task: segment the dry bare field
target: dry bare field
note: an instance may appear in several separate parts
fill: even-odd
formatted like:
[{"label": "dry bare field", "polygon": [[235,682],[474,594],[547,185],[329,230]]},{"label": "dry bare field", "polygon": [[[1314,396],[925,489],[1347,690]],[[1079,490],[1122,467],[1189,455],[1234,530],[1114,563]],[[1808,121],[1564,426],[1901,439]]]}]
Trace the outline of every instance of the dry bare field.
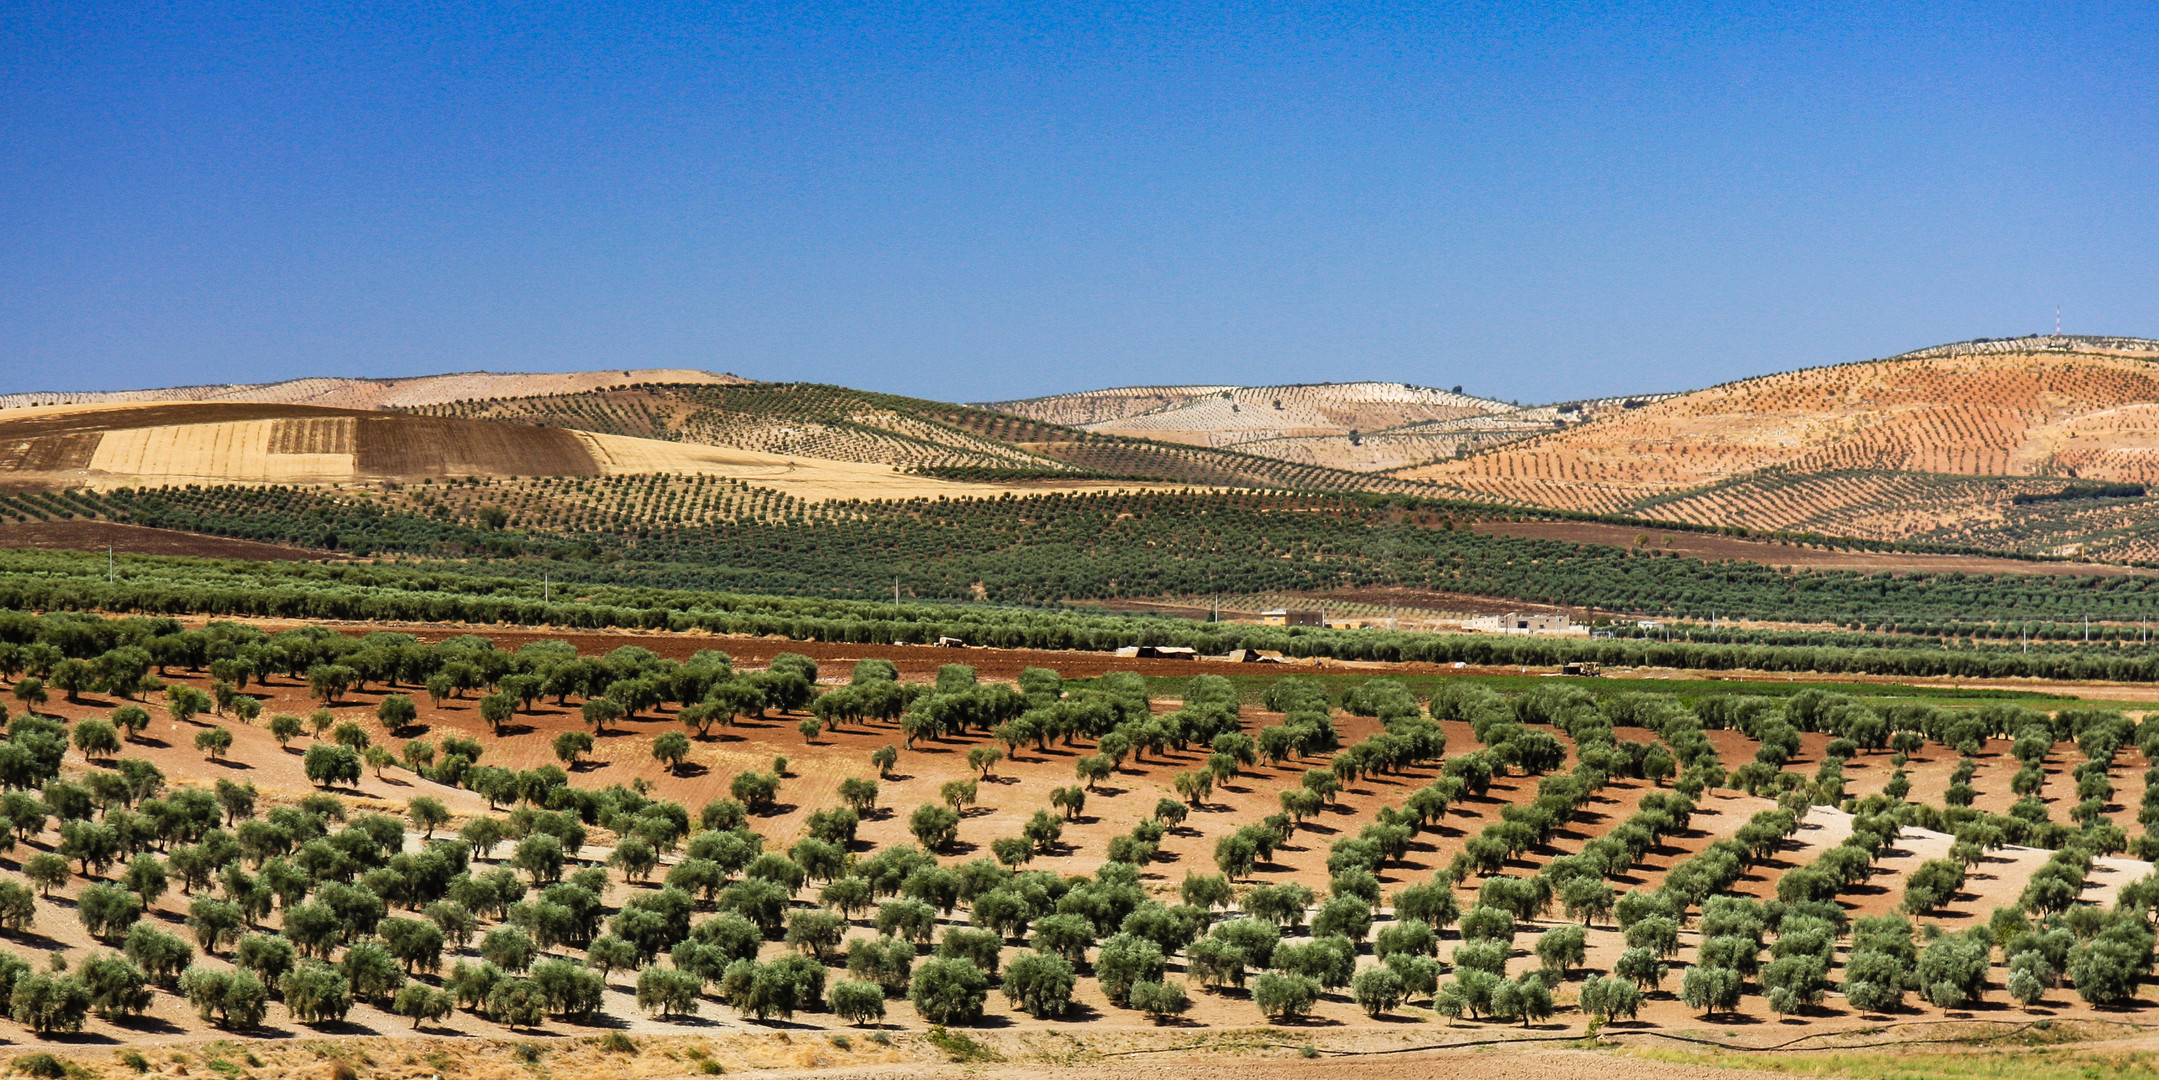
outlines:
[{"label": "dry bare field", "polygon": [[34,407],[0,414],[0,479],[17,486],[110,488],[196,484],[324,484],[435,478],[673,474],[717,476],[740,480],[810,502],[837,499],[994,497],[1003,494],[1173,487],[1100,481],[978,483],[907,474],[885,464],[804,457],[763,451],[500,422],[260,403],[189,403]]},{"label": "dry bare field", "polygon": [[182,402],[245,402],[311,405],[351,409],[416,407],[465,400],[571,393],[651,383],[735,385],[748,382],[734,375],[688,369],[639,369],[564,373],[462,373],[394,379],[335,378],[319,377],[264,384],[227,384],[106,392],[49,391],[0,395],[0,410],[58,405]]},{"label": "dry bare field", "polygon": [[[1465,1030],[1430,1043],[1404,1033],[1311,1031],[1198,1034],[1172,1030],[1043,1036],[1028,1033],[974,1032],[958,1055],[918,1033],[885,1034],[883,1043],[861,1033],[838,1036],[780,1031],[638,1036],[606,1049],[598,1037],[540,1040],[443,1036],[407,1038],[354,1036],[279,1040],[221,1038],[165,1046],[140,1074],[105,1047],[61,1047],[56,1056],[85,1077],[120,1080],[142,1077],[181,1078],[208,1072],[269,1080],[291,1077],[334,1078],[344,1069],[365,1080],[529,1080],[535,1076],[571,1080],[632,1080],[738,1074],[783,1079],[937,1080],[990,1075],[1025,1080],[1073,1077],[1124,1080],[1447,1080],[1469,1074],[1500,1080],[1757,1080],[1788,1075],[1808,1057],[1753,1069],[1718,1056],[1694,1061],[1626,1046],[1657,1041],[1614,1030],[1596,1045],[1554,1041],[1548,1037],[1486,1038]],[[1974,1023],[1964,1035],[1982,1046],[1994,1027]],[[2088,1034],[2119,1036],[2119,1028],[2093,1026]],[[1918,1028],[1914,1037],[1939,1038],[1940,1028]]]}]

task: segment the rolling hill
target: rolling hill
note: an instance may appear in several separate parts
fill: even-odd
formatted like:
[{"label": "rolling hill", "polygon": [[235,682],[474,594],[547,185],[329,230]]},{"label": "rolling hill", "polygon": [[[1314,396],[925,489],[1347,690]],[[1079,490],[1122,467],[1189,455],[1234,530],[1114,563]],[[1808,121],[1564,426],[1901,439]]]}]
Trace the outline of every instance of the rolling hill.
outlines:
[{"label": "rolling hill", "polygon": [[1592,420],[1609,412],[1639,407],[1669,394],[1589,400],[1528,407],[1405,383],[1364,382],[1246,387],[1224,386],[1135,387],[985,404],[983,408],[1110,435],[1221,449],[1322,468],[1367,473],[1391,472],[1456,457]]},{"label": "rolling hill", "polygon": [[57,405],[203,402],[238,402],[311,405],[351,409],[414,407],[453,401],[579,392],[657,382],[730,385],[748,382],[734,375],[683,369],[642,369],[560,373],[500,373],[478,372],[391,379],[341,378],[306,378],[266,384],[220,384],[105,392],[46,391],[0,395],[0,410]]},{"label": "rolling hill", "polygon": [[653,475],[722,477],[755,484],[801,500],[996,496],[1010,487],[903,474],[888,465],[537,425],[259,402],[198,402],[192,403],[52,406],[0,412],[0,489],[34,490],[236,484],[322,486],[360,482]]},{"label": "rolling hill", "polygon": [[[1411,495],[1698,525],[1943,544],[2122,561],[2159,560],[2159,501],[2142,497],[2159,472],[2159,342],[2135,338],[2037,337],[1941,345],[1885,359],[1779,373],[1680,394],[1648,394],[1525,407],[1402,383],[1140,387],[971,406],[808,383],[755,383],[715,373],[662,371],[523,376],[480,374],[405,380],[332,380],[132,392],[134,401],[0,409],[0,486],[17,489],[242,483],[311,485],[424,479],[636,476],[725,477],[798,500],[931,498],[1169,486]],[[370,403],[358,408],[323,407],[321,400]]]},{"label": "rolling hill", "polygon": [[[1879,360],[1763,376],[1673,397],[1468,457],[1395,471],[1396,477],[1428,481],[1508,503],[1766,528],[1793,528],[1834,520],[1885,537],[1919,536],[1996,517],[2019,494],[2060,491],[2066,481],[2159,482],[2159,342],[2126,338],[2040,337],[1940,346]],[[1923,477],[1997,478],[1998,483],[1958,484]]]},{"label": "rolling hill", "polygon": [[758,383],[743,385],[656,385],[530,398],[456,402],[416,408],[413,413],[444,418],[506,420],[677,441],[886,465],[919,475],[1012,483],[1103,482],[1160,483],[1318,491],[1368,491],[1445,494],[1435,485],[1303,461],[1190,444],[1113,435],[988,409],[809,383]]}]

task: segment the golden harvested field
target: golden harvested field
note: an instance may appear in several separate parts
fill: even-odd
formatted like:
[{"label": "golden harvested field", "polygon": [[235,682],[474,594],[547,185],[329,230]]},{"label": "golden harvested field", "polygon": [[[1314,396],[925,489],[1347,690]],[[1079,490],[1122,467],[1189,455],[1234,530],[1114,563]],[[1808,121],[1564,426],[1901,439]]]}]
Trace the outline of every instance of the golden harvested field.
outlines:
[{"label": "golden harvested field", "polygon": [[501,422],[259,403],[42,406],[0,414],[0,481],[15,486],[108,488],[196,484],[323,484],[432,478],[637,475],[656,473],[728,477],[773,489],[800,500],[963,497],[1173,486],[1087,481],[1000,484],[953,481],[904,473],[889,465],[803,457],[752,450]]},{"label": "golden harvested field", "polygon": [[230,384],[106,392],[37,392],[0,395],[0,410],[69,404],[105,404],[177,402],[243,402],[310,405],[354,409],[415,407],[464,400],[572,393],[623,386],[653,383],[739,385],[749,381],[729,374],[680,369],[639,369],[564,373],[464,373],[391,379],[317,377],[265,384]]},{"label": "golden harvested field", "polygon": [[[1892,359],[1771,375],[1686,394],[1455,462],[1441,462],[1395,475],[1445,483],[1504,500],[1581,510],[1617,511],[1745,474],[1771,470],[1787,476],[1859,470],[1986,476],[2047,476],[2135,482],[2159,481],[2159,409],[2146,404],[2159,399],[2159,344],[2030,338],[2022,342],[1934,349]],[[1782,512],[1784,521],[1803,516],[1813,502],[1851,503],[1896,498],[1895,492],[1843,496],[1825,491]],[[1756,524],[1745,517],[1719,524]]]},{"label": "golden harvested field", "polygon": [[329,483],[371,477],[406,479],[471,475],[597,474],[603,470],[580,437],[568,431],[409,417],[386,413],[258,403],[37,407],[0,413],[0,475],[15,483],[102,487],[142,484],[229,483]]}]

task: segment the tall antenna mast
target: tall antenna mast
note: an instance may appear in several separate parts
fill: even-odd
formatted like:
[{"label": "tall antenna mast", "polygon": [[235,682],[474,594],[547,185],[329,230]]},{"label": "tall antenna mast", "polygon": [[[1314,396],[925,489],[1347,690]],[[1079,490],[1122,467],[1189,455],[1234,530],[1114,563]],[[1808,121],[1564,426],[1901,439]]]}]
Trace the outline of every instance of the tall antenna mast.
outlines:
[{"label": "tall antenna mast", "polygon": [[2062,331],[2061,326],[2061,308],[2057,304],[2056,313],[2054,335],[2057,337],[2061,336]]}]

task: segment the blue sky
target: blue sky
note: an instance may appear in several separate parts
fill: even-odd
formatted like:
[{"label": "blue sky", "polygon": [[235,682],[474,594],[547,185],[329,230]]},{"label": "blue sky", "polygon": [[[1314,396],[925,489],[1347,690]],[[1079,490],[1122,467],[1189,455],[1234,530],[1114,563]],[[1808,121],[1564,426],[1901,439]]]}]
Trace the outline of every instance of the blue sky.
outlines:
[{"label": "blue sky", "polygon": [[1529,401],[1699,386],[1765,371],[1867,358],[1948,340],[2050,330],[2057,303],[2070,332],[2159,335],[2159,9],[2148,4],[1910,5],[1054,5],[164,4],[0,4],[0,391],[484,370],[698,367],[971,401],[1132,383],[1404,380]]}]

